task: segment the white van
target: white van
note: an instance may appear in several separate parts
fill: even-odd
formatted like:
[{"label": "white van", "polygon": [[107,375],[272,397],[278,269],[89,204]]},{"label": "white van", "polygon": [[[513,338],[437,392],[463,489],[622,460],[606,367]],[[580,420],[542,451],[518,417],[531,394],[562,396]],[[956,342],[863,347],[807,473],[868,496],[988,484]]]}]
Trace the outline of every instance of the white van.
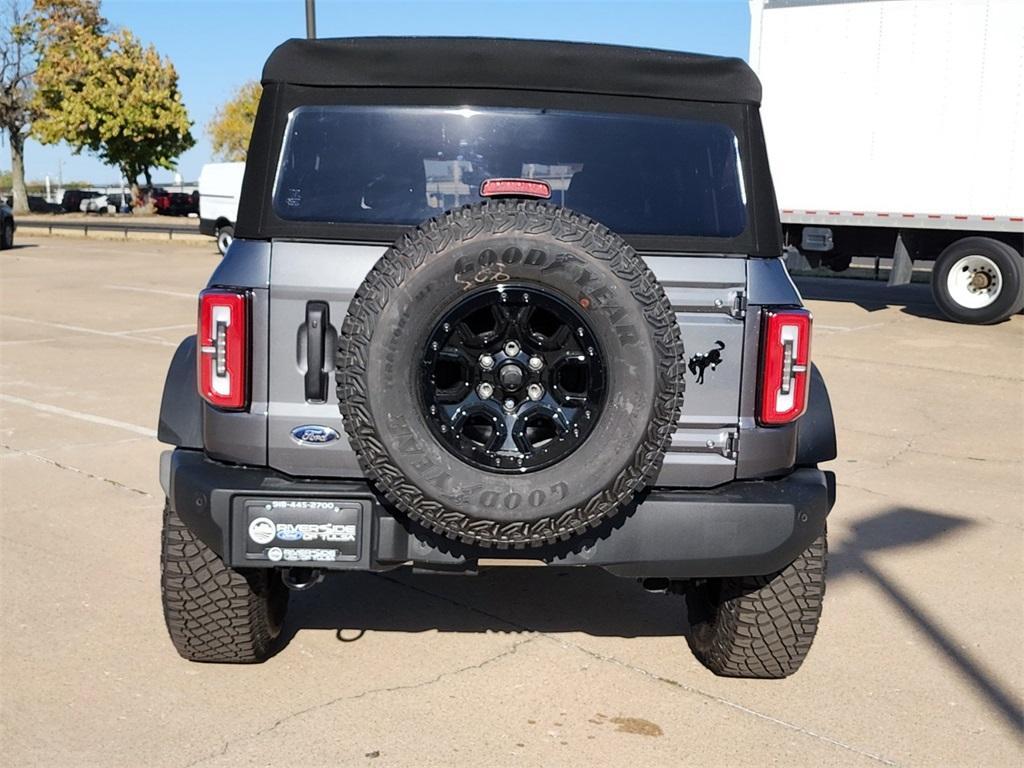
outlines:
[{"label": "white van", "polygon": [[228,163],[208,163],[203,166],[199,178],[200,233],[216,237],[218,249],[223,256],[232,241],[239,203],[239,199],[245,166],[245,162],[230,162]]}]

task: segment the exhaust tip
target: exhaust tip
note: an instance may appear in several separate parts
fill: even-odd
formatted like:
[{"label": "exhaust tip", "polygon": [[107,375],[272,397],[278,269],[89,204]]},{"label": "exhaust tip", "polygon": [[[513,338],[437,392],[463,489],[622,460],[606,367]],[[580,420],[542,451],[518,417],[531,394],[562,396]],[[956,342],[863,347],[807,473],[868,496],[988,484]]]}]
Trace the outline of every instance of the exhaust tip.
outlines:
[{"label": "exhaust tip", "polygon": [[649,577],[641,580],[641,585],[646,591],[656,593],[665,593],[669,591],[672,585],[671,580],[667,578]]},{"label": "exhaust tip", "polygon": [[325,578],[325,573],[322,569],[308,568],[286,568],[281,570],[281,579],[285,586],[294,591],[305,591],[319,584]]}]

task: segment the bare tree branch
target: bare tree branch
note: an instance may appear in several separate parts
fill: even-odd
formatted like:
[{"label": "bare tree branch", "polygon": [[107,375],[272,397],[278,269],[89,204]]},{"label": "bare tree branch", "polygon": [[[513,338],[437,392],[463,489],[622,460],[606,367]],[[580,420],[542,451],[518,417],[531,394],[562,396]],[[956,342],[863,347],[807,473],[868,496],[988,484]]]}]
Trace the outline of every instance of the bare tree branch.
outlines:
[{"label": "bare tree branch", "polygon": [[4,0],[0,10],[0,130],[7,135],[11,155],[13,198],[13,207],[16,212],[28,212],[27,192],[25,186],[24,159],[23,151],[26,131],[34,116],[30,105],[33,94],[33,79],[36,68],[32,8],[27,0]]}]

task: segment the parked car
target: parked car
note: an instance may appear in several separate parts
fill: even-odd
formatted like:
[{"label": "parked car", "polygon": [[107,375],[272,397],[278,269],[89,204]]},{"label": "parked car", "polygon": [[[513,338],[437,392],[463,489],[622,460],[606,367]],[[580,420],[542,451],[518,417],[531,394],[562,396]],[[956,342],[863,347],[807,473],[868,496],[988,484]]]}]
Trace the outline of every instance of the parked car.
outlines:
[{"label": "parked car", "polygon": [[203,166],[199,179],[199,201],[200,233],[215,237],[219,253],[225,254],[233,239],[235,223],[238,213],[239,200],[246,163],[235,163],[210,163]]},{"label": "parked car", "polygon": [[44,197],[35,195],[29,195],[27,200],[30,212],[35,213],[57,213],[61,212],[62,208],[60,204],[52,203],[48,202]]},{"label": "parked car", "polygon": [[16,228],[16,224],[13,211],[11,207],[5,203],[0,205],[0,249],[8,249],[13,247]]},{"label": "parked car", "polygon": [[164,617],[180,655],[194,661],[259,662],[274,651],[291,589],[306,589],[330,574],[412,568],[417,572],[474,574],[488,557],[605,570],[654,590],[685,594],[693,653],[714,673],[740,677],[784,678],[800,667],[816,634],[825,590],[826,518],[835,500],[835,476],[818,465],[836,457],[834,424],[825,383],[810,359],[811,316],[785,270],[779,221],[758,110],[761,90],[755,74],[740,60],[612,46],[484,39],[360,38],[285,42],[266,63],[233,244],[199,296],[198,333],[180,345],[167,372],[158,436],[174,448],[161,456],[160,479],[166,495],[161,562]]},{"label": "parked car", "polygon": [[81,209],[81,204],[83,200],[100,196],[102,193],[97,191],[72,189],[73,190],[66,190],[63,195],[61,205],[62,210],[66,212],[79,212]]},{"label": "parked car", "polygon": [[84,213],[112,213],[116,211],[115,207],[110,201],[107,195],[100,195],[83,199],[80,204],[80,211]]},{"label": "parked car", "polygon": [[86,213],[98,213],[102,214],[107,213],[122,213],[131,211],[131,195],[122,193],[116,193],[114,194],[106,194],[84,199],[80,205],[80,211]]},{"label": "parked car", "polygon": [[197,191],[192,193],[165,193],[160,196],[157,208],[157,213],[162,215],[179,216],[186,216],[190,214],[198,214],[199,210],[199,195]]},{"label": "parked car", "polygon": [[156,213],[161,214],[170,204],[170,192],[161,188],[153,188],[149,193],[149,199]]}]

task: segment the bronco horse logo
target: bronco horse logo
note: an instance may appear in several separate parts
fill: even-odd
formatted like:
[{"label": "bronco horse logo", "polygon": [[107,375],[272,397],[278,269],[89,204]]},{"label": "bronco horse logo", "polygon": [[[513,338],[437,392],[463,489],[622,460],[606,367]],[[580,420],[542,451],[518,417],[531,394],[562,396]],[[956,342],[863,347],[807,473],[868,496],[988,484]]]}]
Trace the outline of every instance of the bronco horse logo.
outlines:
[{"label": "bronco horse logo", "polygon": [[706,369],[710,367],[712,371],[716,370],[718,366],[723,362],[721,352],[725,349],[725,345],[721,340],[717,340],[715,344],[717,348],[711,350],[705,353],[698,353],[691,357],[688,364],[688,368],[693,375],[697,376],[696,381],[697,384],[703,384]]}]

